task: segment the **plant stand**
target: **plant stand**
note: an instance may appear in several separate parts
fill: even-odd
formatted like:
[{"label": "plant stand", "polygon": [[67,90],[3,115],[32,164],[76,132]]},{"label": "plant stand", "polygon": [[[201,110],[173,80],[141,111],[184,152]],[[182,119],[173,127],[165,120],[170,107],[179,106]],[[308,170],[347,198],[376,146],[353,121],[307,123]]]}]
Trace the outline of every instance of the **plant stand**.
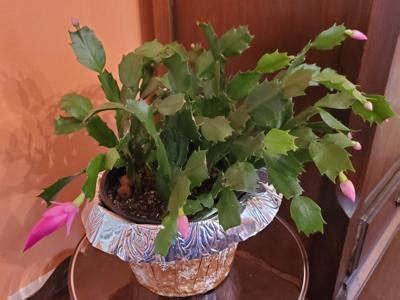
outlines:
[{"label": "plant stand", "polygon": [[[217,299],[237,300],[244,299],[304,299],[307,291],[309,275],[308,259],[304,248],[298,236],[288,224],[277,216],[274,221],[263,231],[254,237],[239,245],[235,258],[232,271],[225,281],[217,288],[204,295],[195,296],[188,299],[202,299],[206,300]],[[159,296],[142,287],[135,279],[128,263],[123,262],[116,257],[103,252],[91,246],[85,236],[77,247],[72,258],[69,270],[68,280],[71,299],[84,300],[89,299],[141,299],[145,300],[169,298]]]}]

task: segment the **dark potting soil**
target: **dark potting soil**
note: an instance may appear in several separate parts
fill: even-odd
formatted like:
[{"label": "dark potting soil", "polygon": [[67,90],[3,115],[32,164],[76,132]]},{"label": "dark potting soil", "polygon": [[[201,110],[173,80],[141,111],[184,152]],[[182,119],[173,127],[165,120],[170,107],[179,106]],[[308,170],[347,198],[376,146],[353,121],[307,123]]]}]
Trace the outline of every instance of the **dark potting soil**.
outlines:
[{"label": "dark potting soil", "polygon": [[[150,171],[143,169],[139,171],[140,184],[140,188],[135,188],[133,181],[128,181],[124,169],[114,169],[108,173],[104,188],[105,188],[105,193],[102,200],[105,206],[117,214],[129,220],[136,222],[140,222],[154,224],[160,224],[166,213],[167,203],[158,197],[154,175]],[[204,181],[202,185],[193,189],[191,194],[193,198],[202,194],[210,192],[217,176],[217,172],[208,179]],[[205,215],[209,215],[211,210],[207,210],[200,212],[194,216],[189,217],[189,219],[202,219]]]},{"label": "dark potting soil", "polygon": [[165,202],[158,197],[155,187],[155,183],[154,176],[144,169],[139,171],[141,188],[139,189],[134,186],[131,187],[133,193],[128,197],[122,197],[117,193],[121,185],[119,180],[123,176],[120,176],[107,192],[108,197],[112,199],[112,203],[117,213],[123,213],[124,216],[134,220],[143,220],[144,222],[151,220],[154,222],[160,222],[164,216],[166,208]]}]

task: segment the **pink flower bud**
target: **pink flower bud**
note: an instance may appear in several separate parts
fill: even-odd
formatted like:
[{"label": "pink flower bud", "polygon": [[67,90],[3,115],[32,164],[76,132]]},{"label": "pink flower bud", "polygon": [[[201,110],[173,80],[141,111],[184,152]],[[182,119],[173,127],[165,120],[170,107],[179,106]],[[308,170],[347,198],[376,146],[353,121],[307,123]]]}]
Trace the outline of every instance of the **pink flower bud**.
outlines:
[{"label": "pink flower bud", "polygon": [[189,234],[189,231],[190,227],[188,219],[186,215],[180,215],[177,220],[177,227],[179,232],[185,240],[186,240]]},{"label": "pink flower bud", "polygon": [[29,234],[23,250],[24,252],[30,248],[40,240],[46,236],[50,234],[59,228],[66,224],[67,228],[67,235],[69,235],[73,221],[76,215],[79,211],[78,206],[74,202],[70,202],[64,203],[52,202],[53,206],[48,209],[42,216],[40,220],[34,225]]},{"label": "pink flower bud", "polygon": [[73,17],[71,18],[71,22],[74,27],[78,27],[79,25],[79,20],[77,18]]},{"label": "pink flower bud", "polygon": [[366,35],[360,31],[358,30],[349,30],[349,29],[344,32],[352,38],[356,40],[366,40],[368,39]]},{"label": "pink flower bud", "polygon": [[373,111],[373,105],[370,101],[366,101],[368,102],[365,102],[363,106],[364,106],[365,109],[369,111]]},{"label": "pink flower bud", "polygon": [[353,139],[352,133],[350,131],[349,133],[348,131],[347,136],[350,140]]},{"label": "pink flower bud", "polygon": [[339,175],[340,184],[340,188],[342,192],[344,195],[345,196],[353,202],[355,202],[356,196],[355,189],[353,183],[349,180],[347,178],[342,171]]},{"label": "pink flower bud", "polygon": [[354,141],[353,144],[353,149],[358,151],[362,149],[362,145],[357,141]]}]

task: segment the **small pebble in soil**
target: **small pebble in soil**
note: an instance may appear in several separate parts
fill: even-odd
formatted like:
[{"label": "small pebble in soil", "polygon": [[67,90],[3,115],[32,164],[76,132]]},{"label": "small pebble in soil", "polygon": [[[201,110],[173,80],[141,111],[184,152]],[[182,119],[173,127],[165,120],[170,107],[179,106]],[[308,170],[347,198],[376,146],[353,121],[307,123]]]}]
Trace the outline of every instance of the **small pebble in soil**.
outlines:
[{"label": "small pebble in soil", "polygon": [[119,182],[121,186],[127,185],[131,187],[133,186],[133,182],[132,181],[127,175],[124,175],[119,178]]},{"label": "small pebble in soil", "polygon": [[132,190],[130,186],[126,185],[121,185],[117,190],[118,195],[123,199],[126,199],[132,196]]},{"label": "small pebble in soil", "polygon": [[[141,179],[140,184],[141,188],[140,191],[127,184],[128,179],[131,182],[129,178],[125,175],[120,177],[118,182],[121,183],[116,185],[110,190],[107,193],[110,198],[114,207],[116,212],[123,215],[123,216],[137,220],[138,219],[146,220],[161,221],[165,213],[166,207],[165,202],[159,198],[155,190],[155,183],[154,176],[145,170],[140,170],[139,173]],[[126,192],[129,187],[130,194]]]}]

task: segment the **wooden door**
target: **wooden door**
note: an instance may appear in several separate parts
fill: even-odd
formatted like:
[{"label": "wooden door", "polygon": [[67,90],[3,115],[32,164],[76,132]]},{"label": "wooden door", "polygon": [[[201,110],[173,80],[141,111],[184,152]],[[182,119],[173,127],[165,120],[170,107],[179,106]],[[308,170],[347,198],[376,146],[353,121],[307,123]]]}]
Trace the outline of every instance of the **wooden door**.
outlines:
[{"label": "wooden door", "polygon": [[[251,49],[247,51],[228,66],[229,71],[246,70],[254,66],[261,54],[279,49],[294,54],[306,43],[319,32],[335,23],[344,23],[351,28],[356,28],[368,34],[369,40],[365,43],[347,41],[344,46],[328,52],[313,51],[306,59],[310,62],[315,62],[322,66],[331,66],[370,93],[386,93],[396,107],[398,106],[400,67],[400,50],[395,51],[400,25],[400,2],[393,0],[336,0],[332,1],[310,0],[205,0],[199,1],[177,0],[152,0],[152,8],[154,36],[164,43],[175,39],[189,47],[192,42],[202,41],[205,45],[205,40],[196,25],[196,21],[204,21],[212,23],[218,33],[241,24],[248,24],[250,32],[255,35]],[[308,296],[312,299],[346,298],[354,284],[357,272],[373,253],[379,252],[378,258],[383,255],[384,247],[378,250],[374,247],[387,230],[394,231],[396,226],[391,223],[396,216],[394,202],[399,185],[397,174],[400,149],[400,139],[396,137],[400,132],[398,119],[393,120],[378,129],[363,124],[354,116],[348,112],[337,116],[352,128],[363,129],[356,137],[363,145],[363,151],[353,154],[353,159],[357,172],[357,177],[352,178],[359,193],[358,204],[353,216],[349,219],[337,202],[335,188],[328,180],[321,178],[315,169],[309,168],[302,180],[307,195],[318,201],[327,222],[324,235],[315,235],[310,238],[302,237],[310,256],[311,278]],[[280,213],[287,217],[287,206]],[[311,103],[313,97],[304,101],[304,105]],[[363,287],[359,284],[358,291]]]},{"label": "wooden door", "polygon": [[[362,125],[352,116],[350,120],[350,125],[363,129],[364,133],[361,138],[368,151],[356,158],[355,164],[361,172],[361,176],[357,178],[357,184],[360,188],[361,202],[348,227],[348,231],[343,250],[337,285],[337,295],[347,295],[351,299],[356,298],[362,292],[362,299],[399,299],[391,297],[392,293],[389,289],[380,289],[380,298],[376,298],[377,293],[368,295],[372,290],[362,291],[369,279],[374,277],[374,270],[390,245],[392,240],[397,237],[400,219],[400,158],[400,124],[398,116],[377,128],[370,128],[366,125]],[[384,93],[390,99],[396,111],[400,112],[400,21],[398,17],[400,13],[400,2],[389,1],[375,1],[370,15],[368,32],[369,42],[364,50],[361,66],[357,81],[369,91]],[[392,256],[393,262],[400,267],[400,252],[396,256]],[[393,277],[393,286],[395,281]]]}]

